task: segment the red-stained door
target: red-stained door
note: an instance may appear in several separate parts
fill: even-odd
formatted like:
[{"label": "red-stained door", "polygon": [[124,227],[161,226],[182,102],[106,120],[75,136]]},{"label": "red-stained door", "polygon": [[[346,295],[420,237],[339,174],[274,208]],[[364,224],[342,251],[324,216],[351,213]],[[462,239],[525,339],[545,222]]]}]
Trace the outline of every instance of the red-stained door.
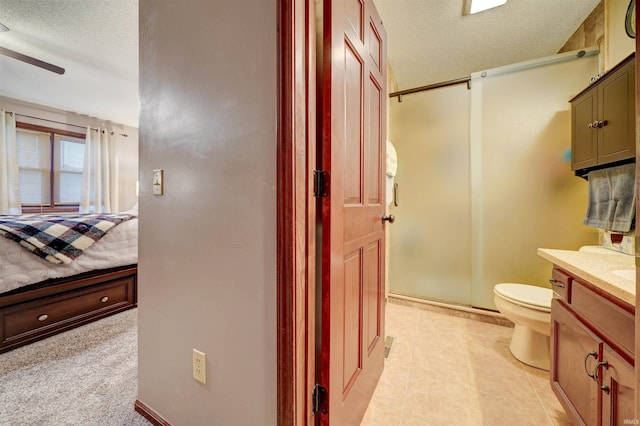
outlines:
[{"label": "red-stained door", "polygon": [[342,425],[359,425],[384,367],[384,223],[382,219],[385,212],[384,172],[386,141],[386,33],[371,0],[324,0],[322,13],[322,63],[320,89],[321,166],[329,175],[330,185],[328,197],[321,199],[322,234],[321,331],[320,384],[328,390],[328,414],[320,414],[321,424]]}]

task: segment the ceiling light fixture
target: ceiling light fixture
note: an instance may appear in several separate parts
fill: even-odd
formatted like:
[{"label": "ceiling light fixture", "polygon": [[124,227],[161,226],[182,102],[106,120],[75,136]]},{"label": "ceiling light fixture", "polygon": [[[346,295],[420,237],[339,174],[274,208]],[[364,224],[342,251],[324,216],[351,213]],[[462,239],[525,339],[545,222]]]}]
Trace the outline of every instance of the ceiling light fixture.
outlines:
[{"label": "ceiling light fixture", "polygon": [[468,0],[468,14],[474,14],[503,5],[508,1],[506,0]]}]

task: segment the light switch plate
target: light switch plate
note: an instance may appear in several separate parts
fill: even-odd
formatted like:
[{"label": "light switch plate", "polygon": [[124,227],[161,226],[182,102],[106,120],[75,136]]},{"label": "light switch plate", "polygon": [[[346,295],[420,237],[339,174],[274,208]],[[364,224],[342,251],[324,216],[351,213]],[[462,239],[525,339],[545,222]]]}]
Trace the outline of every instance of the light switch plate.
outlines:
[{"label": "light switch plate", "polygon": [[153,171],[153,194],[156,195],[163,195],[164,191],[163,169],[156,169],[154,170]]}]

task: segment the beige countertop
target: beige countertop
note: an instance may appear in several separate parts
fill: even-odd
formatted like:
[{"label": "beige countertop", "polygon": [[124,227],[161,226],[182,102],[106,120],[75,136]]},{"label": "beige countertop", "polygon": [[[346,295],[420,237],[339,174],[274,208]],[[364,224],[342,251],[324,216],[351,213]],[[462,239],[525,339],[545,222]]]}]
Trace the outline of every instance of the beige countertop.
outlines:
[{"label": "beige countertop", "polygon": [[[582,279],[598,287],[616,297],[635,306],[636,282],[628,277],[620,276],[629,273],[633,276],[631,269],[635,269],[635,260],[634,256],[612,252],[612,254],[606,254],[554,249],[539,248],[537,252],[539,256]],[[627,273],[615,273],[611,271],[622,271]]]}]

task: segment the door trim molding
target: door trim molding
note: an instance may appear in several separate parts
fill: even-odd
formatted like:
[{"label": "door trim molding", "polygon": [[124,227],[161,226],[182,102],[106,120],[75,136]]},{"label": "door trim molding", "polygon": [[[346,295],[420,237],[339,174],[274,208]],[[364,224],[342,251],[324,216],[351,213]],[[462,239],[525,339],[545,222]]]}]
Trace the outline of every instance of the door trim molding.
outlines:
[{"label": "door trim molding", "polygon": [[278,0],[278,45],[277,60],[278,68],[277,191],[277,310],[277,424],[286,425],[312,424],[311,398],[315,377],[315,203],[312,192],[312,174],[315,162],[315,3],[311,0]]}]

